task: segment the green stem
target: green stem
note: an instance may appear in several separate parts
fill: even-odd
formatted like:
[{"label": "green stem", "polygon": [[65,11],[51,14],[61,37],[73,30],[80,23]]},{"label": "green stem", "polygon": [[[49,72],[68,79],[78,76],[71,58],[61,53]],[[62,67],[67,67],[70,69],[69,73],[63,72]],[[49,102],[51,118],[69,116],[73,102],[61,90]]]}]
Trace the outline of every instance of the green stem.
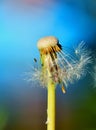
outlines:
[{"label": "green stem", "polygon": [[47,106],[48,104],[47,108],[48,106],[47,111],[47,115],[48,113],[47,118],[47,130],[55,130],[55,85],[50,78],[48,85],[48,102]]}]

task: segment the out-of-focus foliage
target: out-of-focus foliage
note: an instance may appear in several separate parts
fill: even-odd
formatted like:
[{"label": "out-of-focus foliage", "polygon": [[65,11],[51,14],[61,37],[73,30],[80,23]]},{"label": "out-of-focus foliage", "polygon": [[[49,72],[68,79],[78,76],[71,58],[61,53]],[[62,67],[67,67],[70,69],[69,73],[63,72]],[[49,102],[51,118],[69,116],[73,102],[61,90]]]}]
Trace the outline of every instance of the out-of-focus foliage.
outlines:
[{"label": "out-of-focus foliage", "polygon": [[0,106],[0,130],[4,130],[7,124],[8,118],[8,112],[6,108],[5,110],[5,108]]}]

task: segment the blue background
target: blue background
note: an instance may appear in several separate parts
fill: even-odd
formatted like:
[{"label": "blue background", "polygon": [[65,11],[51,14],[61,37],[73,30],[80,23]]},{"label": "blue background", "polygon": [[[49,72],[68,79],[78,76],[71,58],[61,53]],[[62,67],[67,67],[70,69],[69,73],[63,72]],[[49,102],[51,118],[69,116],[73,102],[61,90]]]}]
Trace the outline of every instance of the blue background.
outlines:
[{"label": "blue background", "polygon": [[[45,124],[46,120],[47,90],[41,87],[37,84],[29,83],[24,80],[24,72],[28,72],[33,64],[33,59],[35,58],[39,59],[39,53],[37,47],[37,42],[39,38],[52,35],[57,37],[64,48],[69,47],[71,48],[75,45],[81,42],[83,39],[92,51],[93,61],[93,67],[96,64],[94,60],[96,48],[96,2],[93,0],[64,0],[40,0],[1,0],[0,3],[0,130],[43,130],[47,128]],[[66,94],[64,95],[59,87],[57,87],[56,92],[56,97],[57,101],[56,106],[56,129],[76,130],[96,130],[96,90],[95,88],[96,84],[96,77],[96,71],[90,75],[88,75],[83,79],[73,85],[69,85],[68,89]]]}]

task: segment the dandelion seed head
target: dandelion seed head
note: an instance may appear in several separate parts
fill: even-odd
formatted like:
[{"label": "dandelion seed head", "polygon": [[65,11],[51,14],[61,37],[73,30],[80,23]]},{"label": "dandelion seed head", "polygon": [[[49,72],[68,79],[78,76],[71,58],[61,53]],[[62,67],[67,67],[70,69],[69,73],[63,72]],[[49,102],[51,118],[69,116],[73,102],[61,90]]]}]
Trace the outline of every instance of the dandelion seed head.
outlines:
[{"label": "dandelion seed head", "polygon": [[58,39],[52,36],[49,36],[42,38],[38,41],[37,45],[38,49],[41,49],[46,48],[51,46],[55,46],[59,43]]},{"label": "dandelion seed head", "polygon": [[59,41],[56,37],[50,36],[42,38],[38,41],[37,46],[40,52],[40,53],[45,55],[46,54],[52,53],[56,54],[56,52],[60,51],[62,48],[60,44],[59,45]]},{"label": "dandelion seed head", "polygon": [[[74,52],[74,55],[72,55],[64,50],[65,51],[63,51],[61,46],[57,38],[50,36],[52,37],[48,37],[42,38],[39,40],[37,45],[40,52],[41,62],[41,66],[36,69],[35,67],[32,75],[30,76],[34,79],[39,81],[41,85],[46,87],[50,79],[56,84],[61,84],[61,86],[64,86],[63,89],[64,90],[65,85],[67,87],[69,83],[74,83],[74,81],[78,80],[82,77],[86,75],[88,67],[88,63],[89,65],[92,61],[91,62],[91,57],[90,52],[85,45],[86,44],[82,41],[73,52]],[[37,61],[36,63],[38,63]]]}]

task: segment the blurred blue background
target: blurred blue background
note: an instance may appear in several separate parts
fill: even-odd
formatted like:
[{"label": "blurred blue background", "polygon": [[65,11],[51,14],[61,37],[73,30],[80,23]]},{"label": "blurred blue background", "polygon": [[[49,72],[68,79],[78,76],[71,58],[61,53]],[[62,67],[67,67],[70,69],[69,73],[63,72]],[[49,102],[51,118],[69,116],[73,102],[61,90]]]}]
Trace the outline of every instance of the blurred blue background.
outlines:
[{"label": "blurred blue background", "polygon": [[69,85],[69,87],[66,94],[64,95],[59,87],[57,87],[56,92],[56,97],[57,101],[56,106],[56,130],[90,130],[96,130],[96,76],[96,62],[94,59],[96,48],[96,1],[94,0],[47,0],[1,0],[0,3],[0,130],[45,130],[46,126],[45,124],[46,120],[47,90],[42,88],[35,84],[24,81],[24,72],[27,72],[33,64],[33,58],[39,58],[39,53],[37,47],[37,43],[38,39],[42,37],[51,35],[56,36],[59,40],[62,46],[67,47],[72,47],[82,41],[83,39],[92,51],[94,70],[94,75],[92,72],[92,76],[88,75],[77,83],[73,85]]}]

